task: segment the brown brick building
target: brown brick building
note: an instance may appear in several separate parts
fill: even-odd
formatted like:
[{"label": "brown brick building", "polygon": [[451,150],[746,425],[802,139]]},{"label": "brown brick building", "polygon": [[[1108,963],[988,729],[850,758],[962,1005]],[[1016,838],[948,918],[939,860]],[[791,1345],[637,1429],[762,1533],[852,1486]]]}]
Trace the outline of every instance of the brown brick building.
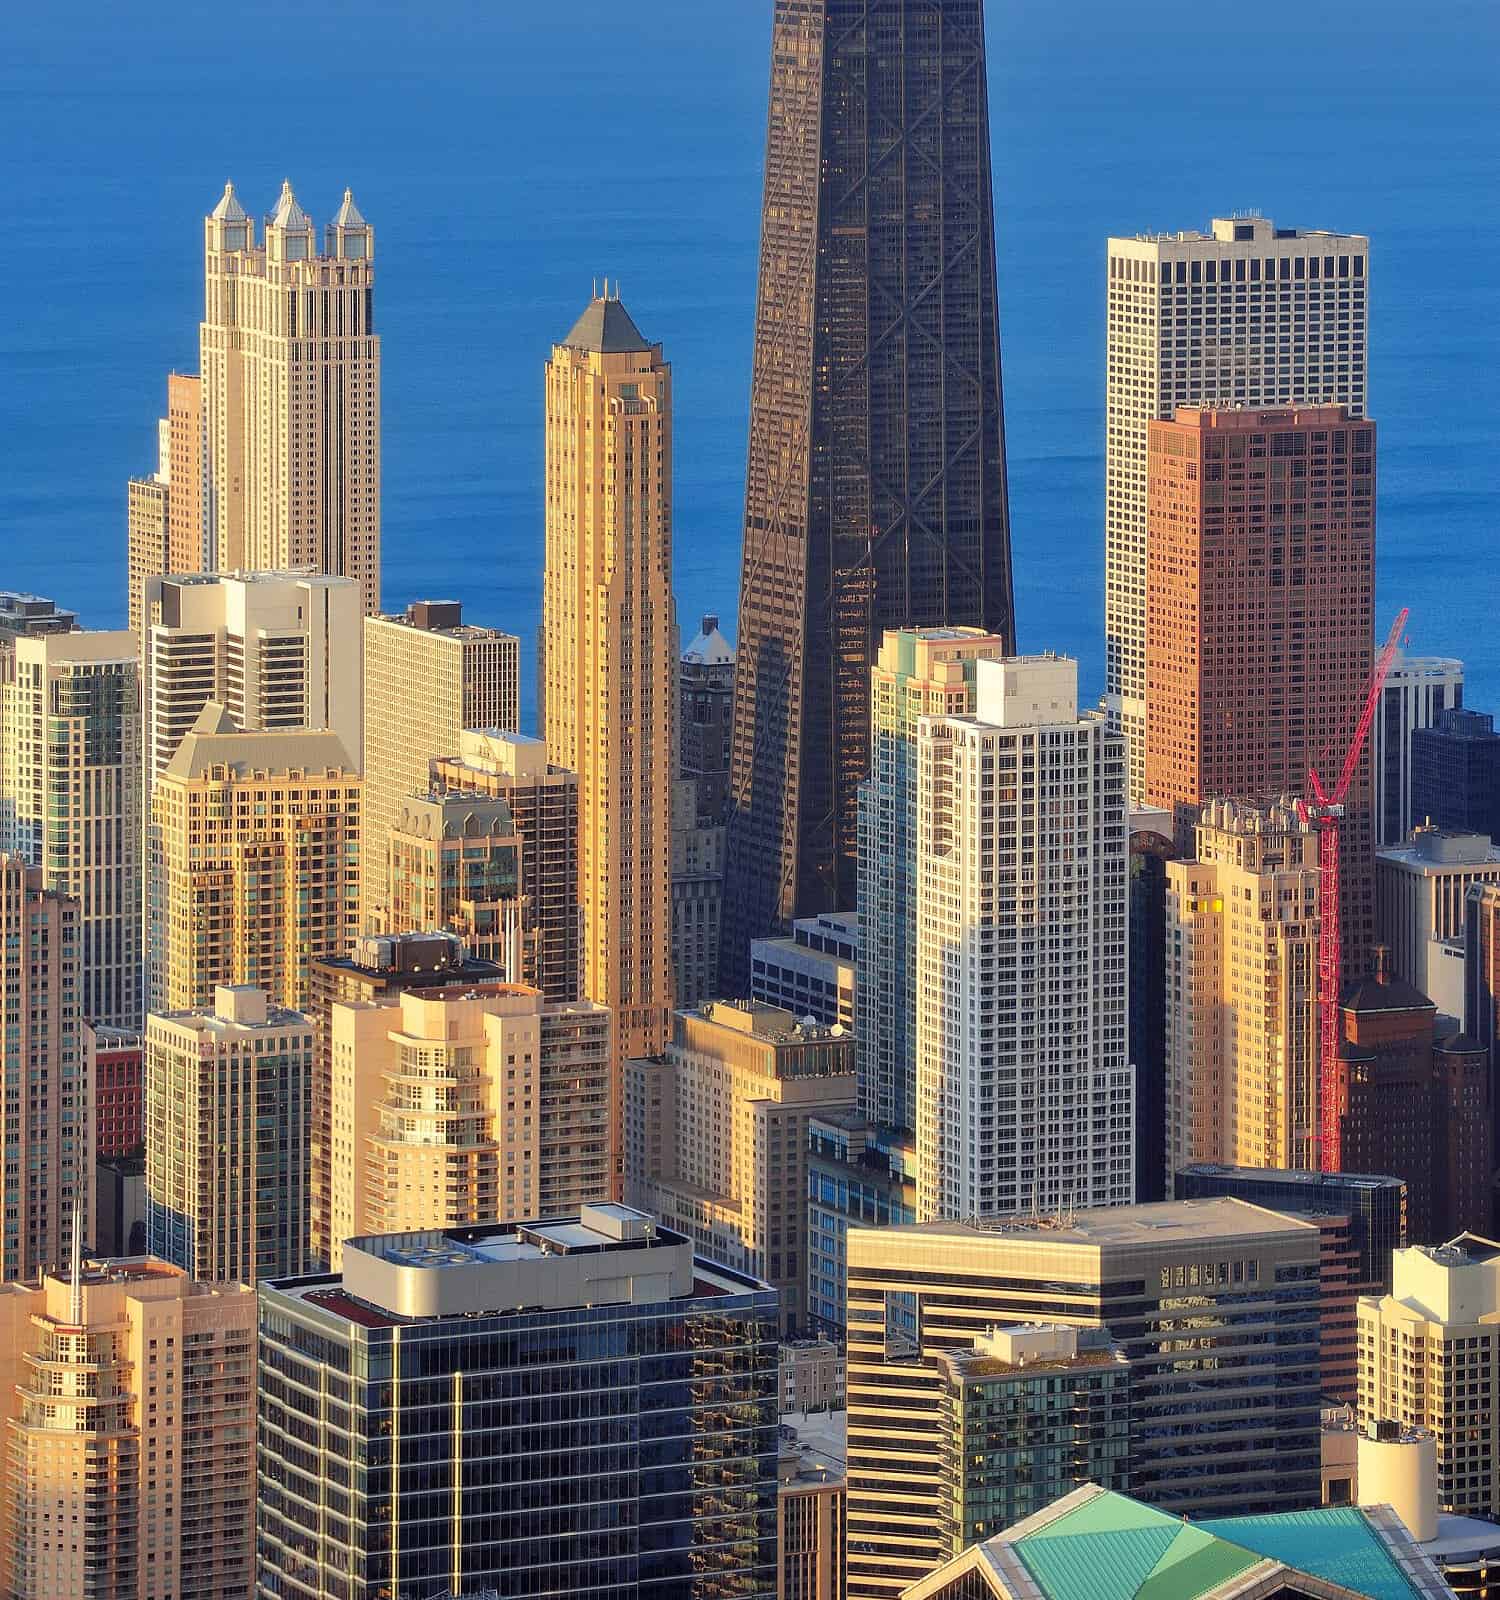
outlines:
[{"label": "brown brick building", "polygon": [[1434,1003],[1409,984],[1385,971],[1384,950],[1376,951],[1376,975],[1345,993],[1340,1068],[1341,1146],[1345,1171],[1387,1173],[1403,1178],[1408,1186],[1408,1236],[1415,1244],[1434,1244],[1486,1224],[1489,1208],[1490,1096],[1482,1049],[1460,1033],[1442,1030]]},{"label": "brown brick building", "polygon": [[[1224,796],[1267,803],[1283,793],[1305,794],[1307,770],[1314,761],[1331,784],[1355,725],[1373,656],[1375,428],[1369,420],[1353,420],[1342,405],[1275,410],[1178,409],[1173,420],[1150,422],[1148,439],[1148,551],[1146,791],[1149,802],[1175,808],[1189,827],[1204,802]],[[1367,754],[1352,786],[1344,829],[1343,914],[1345,975],[1362,976],[1373,940],[1372,784]]]}]

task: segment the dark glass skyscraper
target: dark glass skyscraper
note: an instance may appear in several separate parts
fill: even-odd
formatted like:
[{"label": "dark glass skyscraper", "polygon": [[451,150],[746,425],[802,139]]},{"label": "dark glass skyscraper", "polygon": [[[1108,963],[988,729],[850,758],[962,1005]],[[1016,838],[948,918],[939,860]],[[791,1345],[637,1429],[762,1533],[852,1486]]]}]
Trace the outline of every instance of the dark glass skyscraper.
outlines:
[{"label": "dark glass skyscraper", "polygon": [[726,870],[725,983],[742,989],[749,941],[803,916],[855,904],[856,788],[870,766],[870,669],[884,628],[947,624],[981,625],[1014,643],[982,0],[776,0],[750,428]]}]

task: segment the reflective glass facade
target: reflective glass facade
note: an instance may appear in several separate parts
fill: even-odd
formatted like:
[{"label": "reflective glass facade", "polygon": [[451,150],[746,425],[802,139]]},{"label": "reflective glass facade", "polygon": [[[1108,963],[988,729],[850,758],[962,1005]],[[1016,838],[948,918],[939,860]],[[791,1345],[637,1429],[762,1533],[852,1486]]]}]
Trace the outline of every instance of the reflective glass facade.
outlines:
[{"label": "reflective glass facade", "polygon": [[292,1280],[261,1287],[258,1594],[298,1600],[426,1600],[493,1589],[511,1597],[588,1595],[599,1600],[767,1600],[776,1593],[776,1295],[746,1279],[743,1292],[726,1291],[718,1272],[689,1299],[531,1314],[488,1314],[405,1322],[344,1295],[337,1278]]}]

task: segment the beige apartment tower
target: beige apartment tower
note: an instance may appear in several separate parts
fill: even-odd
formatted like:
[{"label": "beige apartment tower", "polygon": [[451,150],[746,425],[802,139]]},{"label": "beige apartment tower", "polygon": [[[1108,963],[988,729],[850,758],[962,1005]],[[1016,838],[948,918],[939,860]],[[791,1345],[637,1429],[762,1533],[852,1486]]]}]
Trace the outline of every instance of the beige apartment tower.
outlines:
[{"label": "beige apartment tower", "polygon": [[127,487],[128,552],[127,556],[129,628],[138,636],[143,613],[144,587],[147,579],[173,573],[195,573],[209,565],[204,540],[203,416],[201,380],[196,376],[171,374],[168,379],[168,415],[158,422],[158,466],[151,476],[131,479]]},{"label": "beige apartment tower", "polygon": [[1365,416],[1367,388],[1367,319],[1369,240],[1362,236],[1276,227],[1269,219],[1252,215],[1214,219],[1208,231],[1110,238],[1107,250],[1106,604],[1106,691],[1110,716],[1128,736],[1132,806],[1144,800],[1147,589],[1147,433],[1150,420],[1171,418],[1178,406],[1259,408],[1343,404],[1353,419]]},{"label": "beige apartment tower", "polygon": [[1196,831],[1197,860],[1166,862],[1165,982],[1166,994],[1167,1193],[1176,1170],[1198,1161],[1259,1168],[1309,1169],[1318,1165],[1318,946],[1320,923],[1317,835],[1286,799],[1267,809],[1218,800],[1205,808]]},{"label": "beige apartment tower", "polygon": [[329,1013],[331,1134],[326,1211],[330,1270],[341,1270],[343,1240],[375,1233],[408,1232],[576,1212],[581,1204],[605,1197],[611,1184],[607,1144],[611,1049],[609,1012],[591,1002],[553,1003],[526,986],[478,982],[465,989],[407,989],[388,1001],[333,1003]]},{"label": "beige apartment tower", "polygon": [[388,882],[389,835],[409,798],[429,792],[429,760],[456,748],[461,730],[478,727],[514,730],[519,722],[519,639],[495,629],[464,625],[460,602],[425,601],[410,605],[403,616],[370,616],[364,623],[364,828],[360,886],[362,927],[372,933],[396,931],[391,921]]},{"label": "beige apartment tower", "polygon": [[579,895],[579,785],[577,773],[549,762],[545,741],[530,736],[488,729],[462,731],[455,754],[434,759],[430,765],[432,791],[448,800],[458,796],[503,801],[519,843],[519,883],[522,906],[522,980],[557,1002],[581,997],[583,924]]},{"label": "beige apartment tower", "polygon": [[269,1004],[264,991],[249,985],[219,985],[207,1007],[148,1015],[143,1076],[146,1137],[147,1226],[150,1251],[202,1280],[247,1282],[309,1271],[311,1202],[311,1111],[314,1037],[312,1023],[300,1012]]},{"label": "beige apartment tower", "polygon": [[1385,1421],[1429,1429],[1436,1436],[1438,1502],[1444,1512],[1493,1520],[1500,1516],[1500,1415],[1493,1400],[1500,1382],[1500,1244],[1468,1233],[1438,1247],[1415,1246],[1393,1252],[1391,1293],[1359,1300],[1359,1421],[1363,1426]]},{"label": "beige apartment tower", "polygon": [[77,902],[46,887],[44,872],[15,854],[0,853],[0,1038],[0,1086],[6,1125],[0,1148],[0,1280],[28,1279],[67,1259],[74,1205],[86,1218],[93,1215],[94,1111],[82,1037],[79,998],[81,955],[80,915]]},{"label": "beige apartment tower", "polygon": [[626,1200],[692,1238],[703,1257],[772,1283],[777,1288],[783,1331],[796,1331],[805,1324],[808,1262],[807,1154],[809,1120],[828,1113],[852,1111],[856,1099],[854,1036],[841,1026],[801,1021],[788,1011],[751,1002],[719,1001],[676,1013],[673,1039],[663,1055],[626,1062]]},{"label": "beige apartment tower", "polygon": [[115,1600],[243,1600],[254,1586],[256,1297],[242,1285],[203,1286],[160,1259],[128,1258],[52,1271],[39,1282],[0,1286],[0,1410],[6,1437],[0,1463],[0,1592],[12,1600],[107,1596]]},{"label": "beige apartment tower", "polygon": [[141,942],[142,872],[140,687],[136,637],[125,631],[73,631],[16,638],[11,670],[0,691],[0,849],[14,850],[42,869],[47,886],[77,901],[81,947],[78,998],[83,1017],[92,1023],[135,1030],[141,1026]]},{"label": "beige apartment tower", "polygon": [[[618,298],[593,299],[567,337],[554,348],[546,369],[546,543],[542,635],[542,729],[552,761],[578,772],[580,791],[580,897],[585,916],[584,992],[615,1016],[619,1060],[660,1053],[669,1038],[672,1005],[670,847],[676,689],[676,631],[672,591],[672,374],[659,346],[644,339]],[[612,1166],[620,1173],[620,1066],[612,1090]]]},{"label": "beige apartment tower", "polygon": [[153,798],[151,895],[148,906],[148,990],[153,1011],[182,1011],[212,1005],[215,986],[247,984],[261,988],[279,1005],[301,1010],[308,1002],[312,961],[345,954],[355,934],[361,782],[339,738],[328,730],[240,732],[222,706],[209,703],[157,782]]},{"label": "beige apartment tower", "polygon": [[356,579],[367,615],[380,609],[380,341],[373,328],[373,235],[347,191],[318,252],[313,224],[286,183],[258,244],[255,225],[230,185],[205,222],[205,310],[200,337],[207,563],[221,572],[305,568]]}]

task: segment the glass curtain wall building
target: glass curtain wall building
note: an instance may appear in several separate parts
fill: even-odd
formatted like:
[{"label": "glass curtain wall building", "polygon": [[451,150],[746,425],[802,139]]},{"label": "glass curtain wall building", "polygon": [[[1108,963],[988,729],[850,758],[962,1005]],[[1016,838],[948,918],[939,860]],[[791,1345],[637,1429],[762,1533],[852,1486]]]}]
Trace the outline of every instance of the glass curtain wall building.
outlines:
[{"label": "glass curtain wall building", "polygon": [[433,1600],[444,1595],[588,1596],[603,1600],[769,1600],[776,1594],[777,1324],[775,1292],[758,1281],[694,1260],[690,1242],[623,1205],[597,1205],[549,1222],[361,1238],[345,1243],[343,1273],[261,1285],[258,1462],[258,1594],[292,1600]]}]

